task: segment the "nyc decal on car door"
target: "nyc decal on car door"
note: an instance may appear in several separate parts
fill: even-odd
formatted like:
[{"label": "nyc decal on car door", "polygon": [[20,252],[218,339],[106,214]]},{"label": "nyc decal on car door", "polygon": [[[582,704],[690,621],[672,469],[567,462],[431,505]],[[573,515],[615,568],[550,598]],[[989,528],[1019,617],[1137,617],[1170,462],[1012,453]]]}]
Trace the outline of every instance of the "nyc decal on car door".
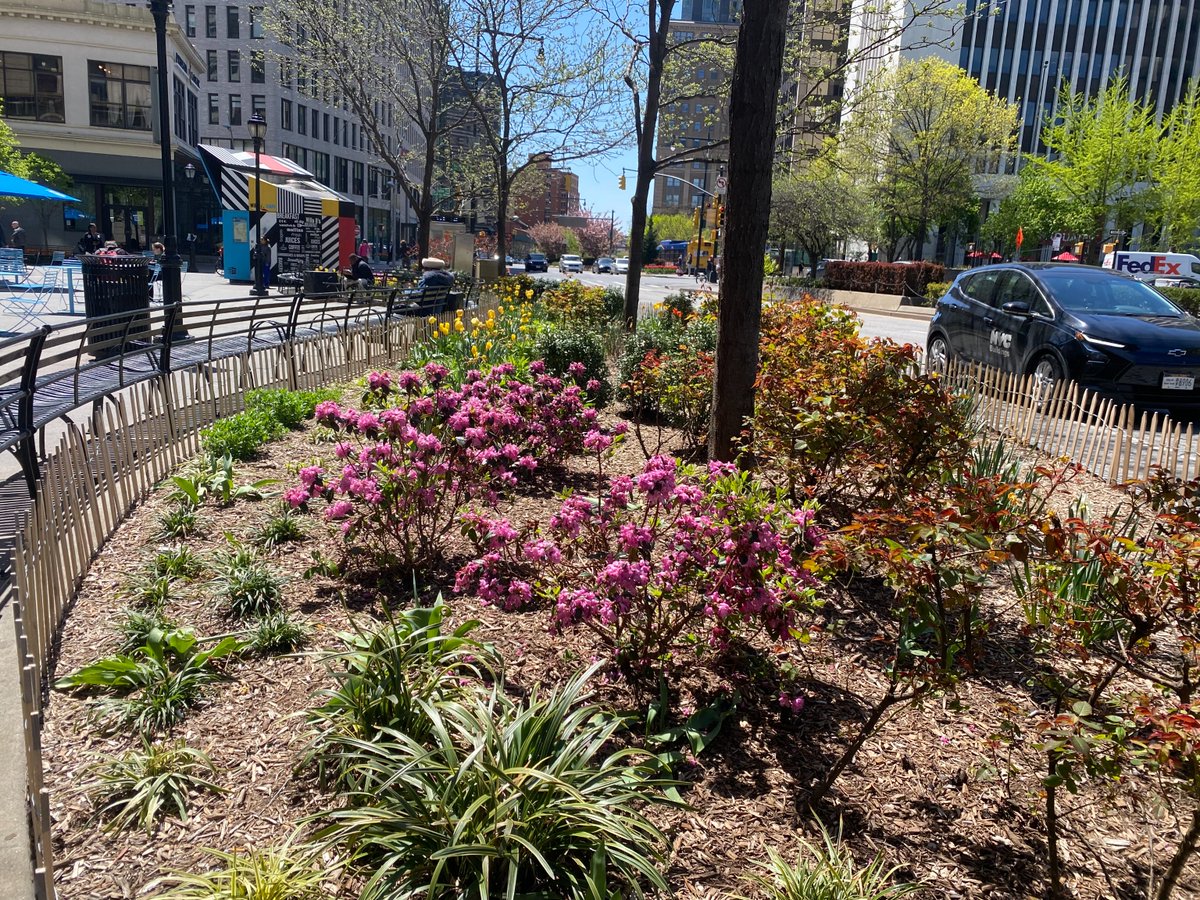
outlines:
[{"label": "nyc decal on car door", "polygon": [[999,356],[1007,358],[1011,355],[1011,351],[1014,334],[996,329],[992,329],[990,333],[989,342],[989,352]]}]

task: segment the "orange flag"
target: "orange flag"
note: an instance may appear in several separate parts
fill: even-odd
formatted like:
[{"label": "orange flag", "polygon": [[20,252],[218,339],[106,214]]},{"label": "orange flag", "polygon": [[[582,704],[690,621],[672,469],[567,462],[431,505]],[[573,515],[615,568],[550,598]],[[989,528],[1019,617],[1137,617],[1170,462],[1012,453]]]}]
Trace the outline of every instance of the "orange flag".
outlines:
[{"label": "orange flag", "polygon": [[1020,225],[1016,234],[1016,246],[1019,251],[1023,243],[1023,229]]}]

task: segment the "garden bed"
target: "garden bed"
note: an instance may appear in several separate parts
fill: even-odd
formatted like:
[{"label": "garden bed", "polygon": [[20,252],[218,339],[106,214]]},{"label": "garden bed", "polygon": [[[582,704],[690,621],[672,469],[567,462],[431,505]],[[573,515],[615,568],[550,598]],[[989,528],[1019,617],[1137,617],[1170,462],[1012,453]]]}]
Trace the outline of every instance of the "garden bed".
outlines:
[{"label": "garden bed", "polygon": [[[43,737],[56,840],[57,882],[63,899],[147,896],[170,885],[170,872],[200,872],[214,864],[206,847],[233,854],[280,843],[304,822],[340,804],[301,760],[310,736],[305,714],[333,681],[322,655],[342,648],[338,633],[376,627],[398,611],[444,598],[451,624],[480,619],[476,637],[493,645],[504,664],[504,691],[516,701],[568,681],[597,660],[603,665],[589,687],[598,705],[633,717],[611,745],[640,747],[653,685],[621,675],[604,644],[587,628],[553,630],[553,611],[538,603],[508,612],[455,589],[456,573],[480,554],[469,538],[454,532],[416,578],[347,551],[338,523],[303,515],[303,538],[260,553],[284,577],[283,606],[312,629],[304,652],[231,656],[226,675],[169,734],[210,755],[221,794],[194,793],[186,823],[169,816],[152,836],[137,829],[103,831],[83,787],[95,778],[92,765],[140,745],[128,730],[107,734],[97,727],[93,701],[71,693],[51,692]],[[816,810],[861,862],[880,854],[898,880],[919,882],[922,898],[1022,898],[1045,892],[1044,758],[1035,726],[1047,703],[1019,658],[1035,656],[1022,607],[999,569],[977,599],[990,627],[968,669],[915,704],[895,706]],[[820,841],[804,800],[853,738],[870,709],[890,689],[875,621],[892,594],[880,578],[857,578],[842,590],[829,589],[802,627],[804,643],[777,640],[756,629],[671,671],[671,707],[678,722],[722,696],[737,696],[736,709],[708,744],[677,767],[688,809],[652,805],[646,812],[666,837],[664,875],[679,898],[759,896],[744,879],[771,850],[796,860],[801,840]],[[1059,797],[1060,850],[1067,888],[1080,898],[1144,897],[1146,880],[1177,844],[1186,805],[1171,809],[1178,794],[1151,768],[1127,767],[1118,782]],[[116,650],[115,611],[164,541],[159,520],[176,506],[168,483],[139,506],[98,555],[63,630],[55,674],[58,678]],[[230,552],[231,538],[245,546],[280,512],[277,498],[202,504],[198,532],[184,540],[209,570],[174,586],[162,612],[206,636],[239,631],[209,583],[212,560]],[[562,507],[561,491],[600,494],[595,454],[569,455],[502,496],[497,512],[515,523],[548,521]],[[277,477],[276,493],[299,483],[304,467],[333,462],[334,436],[311,421],[236,466],[236,484]],[[1077,472],[1060,484],[1051,505],[1064,511],[1082,494],[1096,511],[1116,507],[1124,495]],[[648,464],[639,441],[627,438],[604,462],[606,475],[637,474]],[[364,878],[331,854],[324,888],[331,896],[356,897]],[[626,424],[615,409],[596,418],[598,432],[612,434]],[[1195,896],[1200,884],[1193,859],[1175,896]],[[688,446],[694,437],[667,429],[660,453]],[[345,558],[349,564],[337,575],[321,562]],[[364,387],[350,386],[343,399],[357,405]],[[1049,667],[1062,649],[1039,651]]]}]

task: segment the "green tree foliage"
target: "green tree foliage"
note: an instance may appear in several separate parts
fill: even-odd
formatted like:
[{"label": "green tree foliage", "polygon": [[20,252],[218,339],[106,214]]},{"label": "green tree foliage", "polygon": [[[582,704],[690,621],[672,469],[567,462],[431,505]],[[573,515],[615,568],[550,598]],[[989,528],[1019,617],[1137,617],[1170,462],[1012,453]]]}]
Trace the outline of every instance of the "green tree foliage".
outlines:
[{"label": "green tree foliage", "polygon": [[682,214],[658,214],[650,217],[651,223],[659,241],[667,240],[676,241],[693,239],[697,231],[689,216]]},{"label": "green tree foliage", "polygon": [[1157,232],[1159,249],[1195,247],[1194,233],[1200,221],[1200,80],[1191,84],[1185,99],[1175,106],[1166,120],[1164,132],[1151,165],[1152,178],[1156,185],[1156,202],[1152,220]]},{"label": "green tree foliage", "polygon": [[1124,76],[1115,77],[1100,96],[1092,98],[1064,91],[1058,103],[1058,118],[1044,127],[1040,138],[1053,157],[1029,156],[1026,163],[1063,199],[1061,229],[1092,238],[1087,261],[1097,262],[1110,220],[1125,231],[1144,218],[1152,194],[1139,188],[1151,178],[1157,148],[1164,129],[1155,122],[1153,106],[1141,104],[1132,98]]},{"label": "green tree foliage", "polygon": [[980,233],[985,245],[1007,254],[1015,250],[1015,238],[1018,228],[1022,229],[1025,247],[1037,246],[1065,227],[1067,201],[1056,187],[1027,165],[1022,170],[1015,189],[985,221]]},{"label": "green tree foliage", "polygon": [[1002,152],[1011,149],[1018,116],[1014,107],[988,92],[959,68],[934,57],[905,63],[885,75],[878,95],[883,100],[852,118],[848,146],[857,149],[877,180],[884,241],[890,259],[911,247],[914,259],[921,258],[922,246],[931,226],[956,224],[965,218],[977,200],[971,177],[988,169]]},{"label": "green tree foliage", "polygon": [[812,262],[828,256],[837,243],[848,238],[864,236],[870,229],[870,200],[844,169],[839,168],[829,156],[823,155],[811,160],[804,169],[780,175],[776,178],[772,192],[771,215],[771,234],[781,245],[800,247]]}]

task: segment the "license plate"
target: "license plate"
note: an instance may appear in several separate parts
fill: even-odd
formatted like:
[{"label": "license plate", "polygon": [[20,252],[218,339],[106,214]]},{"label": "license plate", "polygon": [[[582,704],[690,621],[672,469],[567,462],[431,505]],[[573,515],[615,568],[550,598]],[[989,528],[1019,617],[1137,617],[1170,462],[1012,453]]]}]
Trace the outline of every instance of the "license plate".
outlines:
[{"label": "license plate", "polygon": [[1194,390],[1195,378],[1192,376],[1182,376],[1178,375],[1174,376],[1164,374],[1161,387],[1165,390]]}]

